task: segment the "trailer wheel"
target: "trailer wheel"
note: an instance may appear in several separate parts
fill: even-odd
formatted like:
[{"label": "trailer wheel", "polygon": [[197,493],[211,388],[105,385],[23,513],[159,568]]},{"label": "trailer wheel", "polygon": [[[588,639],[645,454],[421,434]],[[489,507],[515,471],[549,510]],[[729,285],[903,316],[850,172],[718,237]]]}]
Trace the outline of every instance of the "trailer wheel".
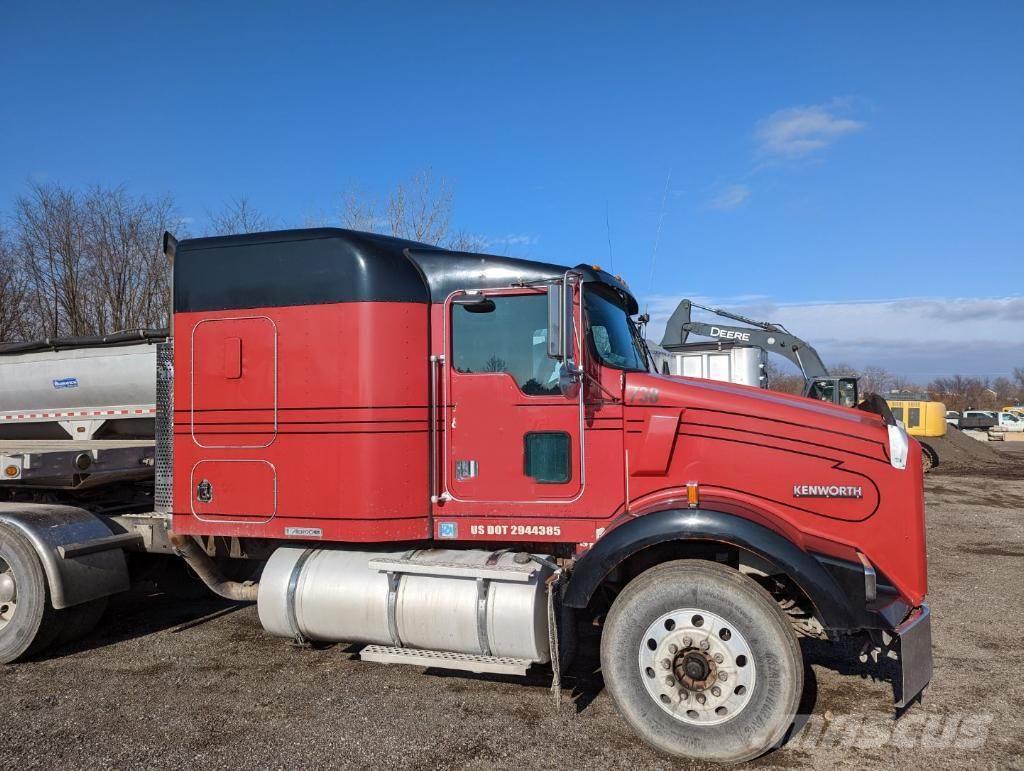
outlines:
[{"label": "trailer wheel", "polygon": [[692,759],[731,763],[747,761],[778,745],[792,724],[803,689],[803,666],[799,645],[784,614],[766,591],[750,579],[722,565],[704,561],[684,560],[660,564],[631,581],[615,600],[608,615],[601,641],[601,663],[605,682],[621,714],[645,742],[666,753]]},{"label": "trailer wheel", "polygon": [[59,613],[51,607],[47,582],[42,566],[30,542],[18,532],[8,527],[0,526],[0,663],[9,663],[44,650],[54,641],[61,629]]}]

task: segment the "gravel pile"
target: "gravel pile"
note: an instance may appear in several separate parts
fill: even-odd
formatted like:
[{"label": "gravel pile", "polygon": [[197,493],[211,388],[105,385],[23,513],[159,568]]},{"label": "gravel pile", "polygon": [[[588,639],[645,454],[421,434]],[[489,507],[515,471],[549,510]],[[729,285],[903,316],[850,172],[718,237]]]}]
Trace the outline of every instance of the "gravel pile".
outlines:
[{"label": "gravel pile", "polygon": [[987,442],[974,439],[955,427],[949,426],[945,437],[929,437],[924,440],[939,454],[939,466],[931,473],[952,473],[959,474],[985,472],[1009,473],[1012,477],[1015,470],[1024,476],[1024,465],[1016,458],[996,450]]}]

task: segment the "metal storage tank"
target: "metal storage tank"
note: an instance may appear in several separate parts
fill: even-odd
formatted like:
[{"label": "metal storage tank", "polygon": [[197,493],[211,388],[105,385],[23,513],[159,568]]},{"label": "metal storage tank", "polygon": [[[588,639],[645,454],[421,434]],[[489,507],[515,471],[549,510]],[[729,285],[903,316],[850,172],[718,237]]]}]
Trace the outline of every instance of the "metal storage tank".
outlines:
[{"label": "metal storage tank", "polygon": [[144,343],[111,347],[85,347],[66,350],[20,353],[0,355],[0,438],[62,438],[91,439],[99,431],[124,436],[152,437],[155,408],[156,372],[156,345]]},{"label": "metal storage tank", "polygon": [[707,379],[740,384],[756,387],[766,387],[765,372],[766,354],[761,348],[713,342],[688,344],[670,352],[670,373],[674,375]]}]

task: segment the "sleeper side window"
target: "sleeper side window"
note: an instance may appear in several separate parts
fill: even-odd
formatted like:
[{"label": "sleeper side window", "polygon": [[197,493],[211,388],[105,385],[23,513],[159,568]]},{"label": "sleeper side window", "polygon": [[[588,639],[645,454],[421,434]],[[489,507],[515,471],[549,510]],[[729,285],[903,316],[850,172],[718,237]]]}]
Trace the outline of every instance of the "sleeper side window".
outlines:
[{"label": "sleeper side window", "polygon": [[557,361],[547,356],[547,299],[545,293],[491,297],[485,305],[452,305],[452,365],[456,372],[465,374],[508,373],[527,396],[559,395]]}]

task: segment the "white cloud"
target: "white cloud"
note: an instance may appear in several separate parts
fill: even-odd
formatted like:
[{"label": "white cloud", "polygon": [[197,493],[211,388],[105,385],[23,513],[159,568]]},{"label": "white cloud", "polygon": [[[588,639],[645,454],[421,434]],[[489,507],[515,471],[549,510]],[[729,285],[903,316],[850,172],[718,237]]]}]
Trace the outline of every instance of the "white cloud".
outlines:
[{"label": "white cloud", "polygon": [[791,159],[800,158],[822,150],[844,136],[858,132],[865,128],[866,123],[841,115],[847,108],[847,102],[839,99],[826,104],[795,107],[780,110],[759,121],[756,126],[755,135],[762,156]]},{"label": "white cloud", "polygon": [[486,238],[486,245],[490,247],[496,246],[515,247],[529,246],[536,245],[539,239],[534,235],[522,233],[511,233],[503,236]]},{"label": "white cloud", "polygon": [[[1014,367],[1024,367],[1024,297],[986,298],[905,298],[797,303],[776,303],[765,297],[702,298],[691,296],[696,302],[713,307],[722,307],[752,318],[780,323],[815,347],[827,364],[847,363],[859,367],[875,364],[924,384],[936,377],[958,373],[990,377],[1009,376]],[[647,337],[660,342],[665,324],[681,297],[651,296],[649,304],[652,320]]]},{"label": "white cloud", "polygon": [[720,210],[729,210],[737,208],[747,201],[751,194],[750,188],[745,185],[737,184],[729,187],[723,190],[711,199],[708,205],[711,209]]}]

